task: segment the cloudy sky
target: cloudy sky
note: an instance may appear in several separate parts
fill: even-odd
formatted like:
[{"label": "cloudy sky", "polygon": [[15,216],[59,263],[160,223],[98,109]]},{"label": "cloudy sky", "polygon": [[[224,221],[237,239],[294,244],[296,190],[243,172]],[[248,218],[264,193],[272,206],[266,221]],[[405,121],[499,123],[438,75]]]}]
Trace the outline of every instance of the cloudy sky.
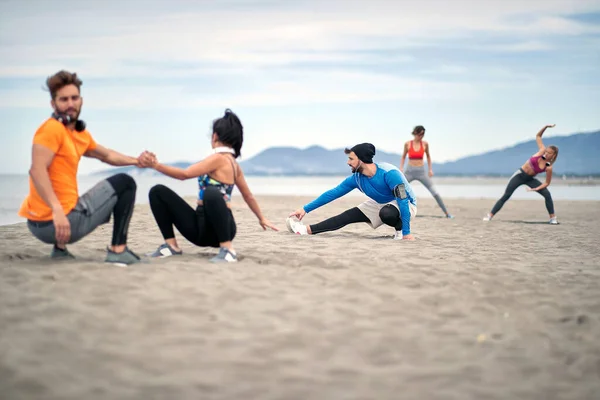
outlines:
[{"label": "cloudy sky", "polygon": [[[318,144],[331,149],[369,140],[382,150],[400,152],[414,125],[425,125],[434,161],[446,161],[531,139],[544,123],[558,124],[549,136],[600,129],[600,0],[358,0],[228,0],[210,1],[106,0],[70,1],[0,0],[0,139],[0,173],[26,173],[29,165],[31,140],[36,129],[50,113],[48,93],[42,90],[46,77],[61,69],[75,71],[83,79],[84,119],[98,143],[135,156],[143,149],[155,150],[161,161],[198,160],[208,153],[211,121],[229,107],[239,115],[245,127],[245,142],[242,154],[246,159],[271,146],[305,147]],[[81,173],[104,168],[103,164],[90,160],[82,162]]]}]

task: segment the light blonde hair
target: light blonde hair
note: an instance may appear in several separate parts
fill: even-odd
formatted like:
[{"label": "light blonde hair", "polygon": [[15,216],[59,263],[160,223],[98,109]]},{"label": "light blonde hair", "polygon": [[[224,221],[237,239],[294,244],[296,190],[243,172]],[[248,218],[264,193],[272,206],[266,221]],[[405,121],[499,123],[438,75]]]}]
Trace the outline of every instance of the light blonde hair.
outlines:
[{"label": "light blonde hair", "polygon": [[556,161],[556,160],[558,156],[559,150],[557,146],[551,145],[546,148],[553,150],[554,152],[554,156],[552,161],[550,162],[553,163]]}]

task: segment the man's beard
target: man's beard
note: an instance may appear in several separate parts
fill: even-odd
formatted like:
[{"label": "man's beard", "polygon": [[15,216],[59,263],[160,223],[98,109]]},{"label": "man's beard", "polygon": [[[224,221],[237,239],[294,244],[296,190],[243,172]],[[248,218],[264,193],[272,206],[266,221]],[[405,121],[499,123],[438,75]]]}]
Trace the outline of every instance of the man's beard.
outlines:
[{"label": "man's beard", "polygon": [[354,167],[350,170],[352,170],[352,173],[362,173],[363,171],[363,166],[361,162],[355,169]]},{"label": "man's beard", "polygon": [[78,121],[81,110],[81,109],[78,110],[74,108],[70,108],[72,109],[68,109],[65,111],[60,111],[58,112],[64,114],[68,115],[72,122]]}]

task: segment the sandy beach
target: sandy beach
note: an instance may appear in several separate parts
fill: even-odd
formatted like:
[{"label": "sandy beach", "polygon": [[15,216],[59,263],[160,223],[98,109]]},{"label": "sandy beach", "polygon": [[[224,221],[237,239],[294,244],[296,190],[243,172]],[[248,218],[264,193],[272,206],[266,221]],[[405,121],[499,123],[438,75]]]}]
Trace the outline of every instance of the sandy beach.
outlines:
[{"label": "sandy beach", "polygon": [[[446,220],[431,198],[419,199],[418,216],[413,223],[416,242],[392,241],[392,228],[373,230],[363,223],[322,235],[300,236],[285,232],[285,216],[313,198],[265,196],[258,199],[267,217],[279,226],[280,232],[263,232],[237,193],[233,205],[239,231],[234,244],[242,262],[218,266],[208,262],[218,249],[197,248],[180,238],[185,255],[122,268],[103,263],[113,224],[106,225],[70,248],[77,260],[56,262],[49,259],[50,247],[34,240],[24,224],[0,226],[0,399],[457,399],[599,399],[600,391],[600,202],[559,202],[555,204],[560,225],[550,227],[543,201],[511,200],[490,224],[480,220],[495,202],[488,200],[450,200],[446,203],[456,219]],[[130,229],[130,248],[140,255],[153,251],[162,241],[147,205],[136,206]],[[362,198],[342,198],[308,215],[304,221],[311,224],[358,204]]]}]

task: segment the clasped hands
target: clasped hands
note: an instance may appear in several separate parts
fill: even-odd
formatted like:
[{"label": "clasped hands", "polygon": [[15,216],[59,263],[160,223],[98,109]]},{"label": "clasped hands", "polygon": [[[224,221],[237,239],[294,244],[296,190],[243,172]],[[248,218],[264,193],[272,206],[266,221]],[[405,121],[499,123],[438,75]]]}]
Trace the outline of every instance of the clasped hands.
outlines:
[{"label": "clasped hands", "polygon": [[152,168],[158,164],[158,160],[156,156],[153,152],[147,151],[143,151],[137,159],[138,160],[138,164],[137,166],[141,168]]}]

